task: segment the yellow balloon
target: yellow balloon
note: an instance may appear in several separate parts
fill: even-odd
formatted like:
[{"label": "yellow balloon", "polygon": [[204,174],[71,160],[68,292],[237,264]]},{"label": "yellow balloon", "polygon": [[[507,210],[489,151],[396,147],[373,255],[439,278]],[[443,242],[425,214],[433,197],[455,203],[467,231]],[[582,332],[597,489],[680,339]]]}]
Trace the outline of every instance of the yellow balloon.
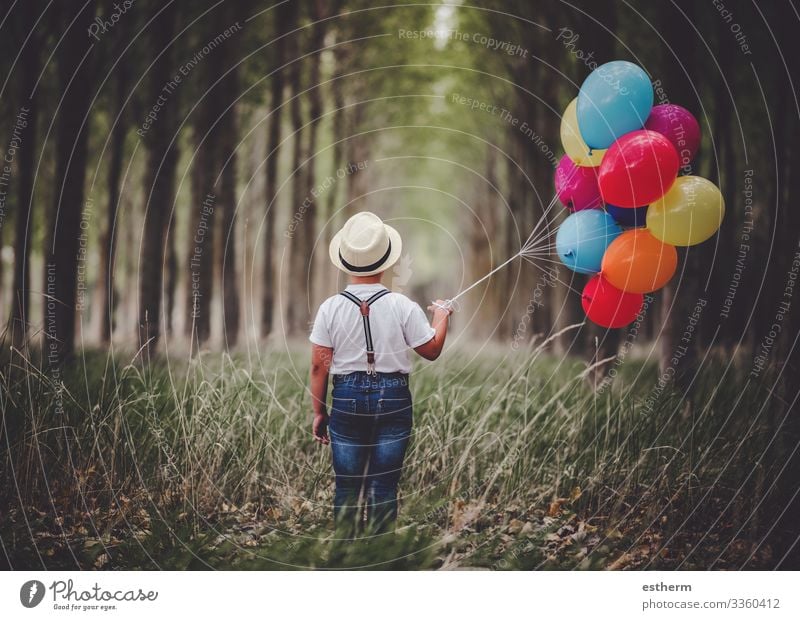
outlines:
[{"label": "yellow balloon", "polygon": [[607,150],[594,150],[590,156],[589,153],[590,149],[584,141],[579,131],[576,112],[577,106],[577,98],[574,98],[569,104],[565,110],[561,120],[560,133],[561,140],[564,150],[569,157],[577,166],[592,167],[599,166],[606,151]]},{"label": "yellow balloon", "polygon": [[656,238],[665,243],[678,246],[689,246],[698,244],[712,237],[720,227],[725,211],[724,200],[720,191],[713,183],[704,178],[696,176],[679,176],[668,192],[649,206],[646,218],[647,227]]}]

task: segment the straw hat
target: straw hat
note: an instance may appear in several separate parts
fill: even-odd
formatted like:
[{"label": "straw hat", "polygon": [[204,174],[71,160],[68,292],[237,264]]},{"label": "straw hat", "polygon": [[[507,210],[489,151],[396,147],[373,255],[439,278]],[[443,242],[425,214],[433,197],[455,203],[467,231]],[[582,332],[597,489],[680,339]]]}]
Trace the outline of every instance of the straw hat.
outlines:
[{"label": "straw hat", "polygon": [[391,267],[400,257],[402,250],[402,241],[398,232],[393,228],[384,224],[380,218],[371,212],[362,212],[353,215],[333,238],[329,247],[330,259],[337,268],[351,275],[362,276],[374,275]]}]

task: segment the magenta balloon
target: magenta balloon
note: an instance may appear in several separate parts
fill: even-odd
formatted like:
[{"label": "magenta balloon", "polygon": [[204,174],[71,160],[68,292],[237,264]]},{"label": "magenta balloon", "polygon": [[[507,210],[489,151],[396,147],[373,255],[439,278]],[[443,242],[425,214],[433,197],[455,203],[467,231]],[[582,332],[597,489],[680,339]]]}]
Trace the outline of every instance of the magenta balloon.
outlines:
[{"label": "magenta balloon", "polygon": [[687,166],[694,157],[699,147],[701,139],[701,130],[698,122],[690,112],[681,106],[673,104],[661,104],[653,107],[643,128],[655,131],[667,137],[674,146],[679,155],[681,169]]},{"label": "magenta balloon", "polygon": [[590,167],[576,166],[568,156],[564,155],[561,159],[555,171],[555,186],[558,197],[564,206],[573,211],[577,211],[603,207],[598,182],[598,168]]}]

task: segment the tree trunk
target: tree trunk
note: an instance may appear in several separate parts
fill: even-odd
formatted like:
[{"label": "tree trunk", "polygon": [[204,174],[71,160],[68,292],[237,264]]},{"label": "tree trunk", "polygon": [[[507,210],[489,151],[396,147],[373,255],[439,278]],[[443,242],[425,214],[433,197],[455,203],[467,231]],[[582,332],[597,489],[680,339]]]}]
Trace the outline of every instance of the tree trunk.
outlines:
[{"label": "tree trunk", "polygon": [[94,15],[94,2],[89,2],[76,12],[62,6],[61,25],[65,30],[57,58],[57,69],[62,99],[56,112],[55,193],[50,220],[50,227],[45,255],[45,355],[50,364],[58,364],[73,355],[76,317],[78,250],[84,199],[84,187],[90,117],[89,113],[92,101],[93,59],[85,32],[78,24],[90,22]]},{"label": "tree trunk", "polygon": [[[222,154],[220,162],[222,166],[219,196],[219,205],[221,221],[219,241],[220,245],[218,256],[223,260],[220,270],[222,279],[221,283],[223,318],[223,335],[226,348],[234,347],[238,340],[240,324],[240,303],[236,265],[237,261],[237,244],[235,211],[237,206],[236,193],[236,169],[237,162],[236,149],[238,141],[238,125],[236,115],[236,107],[235,103],[223,114],[219,124],[219,134],[221,142]],[[238,69],[234,66],[220,84],[222,93],[230,93],[232,98],[239,97]]]},{"label": "tree trunk", "polygon": [[218,205],[218,189],[215,185],[214,178],[217,173],[216,141],[209,132],[213,117],[212,107],[214,96],[207,93],[206,99],[197,110],[198,117],[194,124],[195,155],[191,173],[191,200],[188,237],[189,274],[187,292],[187,315],[185,319],[185,332],[194,353],[209,339],[211,325],[210,318],[211,300],[213,292],[214,246],[213,239],[213,226]]},{"label": "tree trunk", "polygon": [[277,205],[277,186],[278,160],[281,137],[281,124],[284,84],[284,70],[282,66],[286,63],[287,36],[283,36],[291,29],[295,19],[293,3],[283,3],[276,10],[276,18],[275,67],[271,76],[270,91],[271,114],[268,122],[265,173],[265,199],[266,207],[265,222],[264,273],[262,297],[261,332],[262,337],[267,337],[273,330],[276,293],[275,252],[275,228]]},{"label": "tree trunk", "polygon": [[[338,178],[339,171],[342,167],[344,159],[345,124],[346,120],[342,87],[343,50],[341,46],[337,46],[333,52],[335,66],[334,73],[334,78],[331,83],[331,96],[334,110],[333,114],[332,131],[333,135],[331,176],[337,180],[333,186],[328,191],[326,198],[326,221],[323,252],[330,246],[333,236],[340,226],[340,218],[337,213],[337,206],[339,206],[340,186],[341,182]],[[325,297],[337,293],[337,282],[335,278],[322,278],[322,285],[321,292]]]},{"label": "tree trunk", "polygon": [[346,114],[347,121],[347,144],[346,148],[348,163],[346,171],[347,179],[347,199],[344,209],[344,218],[349,218],[358,211],[358,201],[362,199],[367,192],[366,171],[359,168],[359,164],[369,159],[368,136],[356,135],[361,131],[365,112],[365,103],[359,101],[349,108]]},{"label": "tree trunk", "polygon": [[[155,126],[150,129],[145,137],[148,143],[145,190],[146,196],[139,285],[138,332],[139,344],[144,347],[145,361],[149,360],[155,352],[161,333],[161,295],[162,291],[166,228],[175,201],[175,173],[178,156],[177,142],[173,138],[178,129],[178,98],[179,89],[175,89],[169,96],[158,117]],[[177,15],[176,4],[172,3],[163,10],[153,24],[153,49],[167,49],[155,62],[150,71],[150,100],[155,102],[162,93],[162,89],[173,78],[174,38]]]},{"label": "tree trunk", "polygon": [[[685,250],[679,249],[679,265],[674,277],[657,295],[660,299],[661,310],[660,327],[656,329],[656,337],[660,334],[659,365],[662,372],[672,365],[679,346],[687,345],[685,351],[681,347],[680,367],[674,368],[674,377],[676,385],[680,386],[691,380],[696,370],[696,335],[691,343],[681,343],[688,318],[692,316],[699,297],[704,294],[701,290],[702,271],[700,267],[702,247],[692,247]],[[694,3],[689,0],[681,0],[678,4],[687,17],[683,17],[679,9],[667,3],[659,5],[660,17],[664,25],[662,33],[667,43],[663,46],[661,77],[665,91],[670,102],[692,109],[697,98],[691,87],[693,77],[686,73],[692,63],[678,53],[682,46],[683,28],[688,20],[692,21]],[[705,147],[710,149],[711,144],[707,143]]]},{"label": "tree trunk", "polygon": [[314,192],[316,185],[316,165],[318,130],[323,107],[320,79],[320,49],[324,46],[325,22],[321,21],[325,15],[324,3],[320,0],[314,0],[312,7],[312,19],[315,23],[312,27],[310,47],[313,53],[309,58],[310,70],[310,117],[308,131],[308,161],[306,167],[306,210],[302,221],[303,253],[302,274],[307,286],[306,300],[295,309],[301,326],[309,326],[311,319],[311,309],[316,307],[317,294],[312,251],[312,246],[316,236],[317,202]]},{"label": "tree trunk", "polygon": [[127,116],[124,111],[127,83],[127,65],[121,61],[116,68],[116,76],[114,93],[113,126],[111,138],[111,155],[108,172],[108,201],[106,223],[106,228],[102,236],[98,277],[99,310],[101,314],[100,331],[100,342],[107,345],[111,340],[114,327],[114,318],[116,302],[114,283],[114,261],[116,250],[116,229],[118,206],[120,195],[120,185],[127,125]]},{"label": "tree trunk", "polygon": [[[540,35],[536,39],[539,43],[540,55],[544,61],[539,67],[538,84],[531,84],[531,91],[539,88],[544,102],[536,102],[537,114],[537,132],[542,141],[541,145],[529,140],[534,163],[533,169],[537,175],[537,186],[540,190],[538,198],[533,196],[537,203],[534,207],[534,212],[542,222],[533,222],[546,237],[541,244],[548,246],[554,244],[557,228],[556,217],[564,209],[556,200],[550,208],[551,200],[555,200],[555,188],[553,184],[553,177],[558,161],[556,153],[560,139],[558,119],[549,108],[559,109],[559,88],[563,78],[548,65],[559,67],[559,53],[551,43],[551,36],[544,37]],[[529,300],[535,311],[537,329],[547,337],[558,331],[559,321],[569,324],[576,322],[567,310],[574,308],[577,298],[556,295],[557,279],[552,275],[559,265],[543,260],[537,264],[534,295],[540,295],[538,300]],[[556,30],[560,21],[559,9],[551,5],[548,14],[543,16],[550,28]],[[573,332],[563,334],[552,346],[564,350],[563,341],[574,336]],[[572,301],[567,306],[563,301]]]},{"label": "tree trunk", "polygon": [[[490,144],[486,145],[485,168],[486,183],[480,187],[482,198],[476,206],[477,216],[471,220],[469,232],[470,246],[469,256],[470,260],[469,281],[475,282],[490,272],[493,267],[489,250],[499,237],[499,215],[503,212],[500,196],[497,166],[497,147]],[[495,329],[502,310],[498,302],[498,297],[494,292],[498,287],[498,281],[502,280],[502,274],[497,274],[467,294],[470,308],[469,313],[478,319],[473,323],[478,338],[489,338]],[[495,261],[500,257],[495,249],[493,253]]]},{"label": "tree trunk", "polygon": [[[508,186],[508,207],[503,234],[502,253],[492,267],[496,267],[519,251],[521,242],[525,240],[519,225],[523,217],[525,185],[521,178],[522,147],[517,133],[512,133],[509,138],[510,143],[506,150],[512,157],[506,159]],[[501,278],[497,280],[500,285],[495,291],[500,311],[497,318],[498,324],[497,334],[501,339],[520,338],[517,330],[520,320],[519,284],[521,279],[522,261],[516,260],[500,271]],[[515,117],[520,118],[519,108],[515,108]],[[530,337],[529,332],[523,336]]]},{"label": "tree trunk", "polygon": [[[307,285],[305,266],[307,249],[307,245],[302,226],[302,221],[306,216],[305,209],[307,208],[305,186],[306,177],[301,169],[303,158],[303,122],[300,95],[302,88],[302,64],[299,58],[301,48],[297,41],[297,35],[293,35],[290,58],[294,59],[289,68],[289,81],[292,97],[290,104],[290,112],[293,134],[293,148],[290,169],[292,173],[292,187],[291,191],[292,215],[287,232],[289,239],[289,282],[298,290],[303,291]],[[297,335],[300,331],[304,312],[297,311],[301,302],[286,304],[286,334],[290,336]]]},{"label": "tree trunk", "polygon": [[[800,161],[800,154],[794,140],[786,138],[800,134],[800,118],[797,106],[786,106],[785,119],[785,129],[781,143],[785,156],[784,168],[787,190],[787,198],[782,203],[781,208],[784,236],[784,248],[782,252],[784,264],[781,274],[782,281],[786,282],[793,263],[800,248],[800,211],[797,207],[800,196],[800,176],[797,172]],[[794,383],[796,377],[800,376],[800,348],[794,345],[793,339],[800,333],[800,300],[796,291],[791,304],[791,310],[786,317],[781,340],[778,351],[787,366],[782,373],[782,387],[788,401],[792,389],[797,389]],[[790,75],[797,75],[800,70],[800,36],[787,24],[783,24],[784,39],[788,44],[787,60]],[[795,415],[792,424],[796,437],[800,435],[800,419]]]},{"label": "tree trunk", "polygon": [[165,318],[165,328],[166,334],[170,335],[174,333],[174,323],[175,309],[178,285],[178,265],[175,238],[175,209],[171,210],[167,231],[173,233],[165,238],[166,248],[166,263],[165,308],[164,312]]},{"label": "tree trunk", "polygon": [[34,91],[39,70],[40,60],[39,37],[33,26],[39,5],[37,1],[25,11],[26,21],[23,35],[31,35],[21,52],[19,64],[21,73],[17,112],[25,115],[24,121],[27,125],[20,132],[23,140],[18,157],[17,215],[14,246],[15,256],[12,290],[11,329],[11,339],[14,346],[20,348],[26,344],[29,320],[28,314],[30,297],[30,266],[29,262],[35,167],[35,151],[37,144],[37,135],[40,95]]},{"label": "tree trunk", "polygon": [[[220,173],[222,166],[223,118],[229,93],[223,89],[224,81],[218,82],[229,67],[232,41],[227,41],[212,51],[210,55],[198,69],[202,95],[197,107],[193,127],[195,147],[195,157],[192,167],[192,198],[191,215],[189,219],[189,259],[188,314],[186,322],[186,333],[194,352],[203,346],[211,335],[211,310],[213,301],[217,243],[223,232],[218,229],[225,223],[219,220],[225,207],[222,203]],[[206,20],[205,40],[213,39],[217,32],[216,25],[219,20],[226,20],[226,11],[220,11],[214,19]]]}]

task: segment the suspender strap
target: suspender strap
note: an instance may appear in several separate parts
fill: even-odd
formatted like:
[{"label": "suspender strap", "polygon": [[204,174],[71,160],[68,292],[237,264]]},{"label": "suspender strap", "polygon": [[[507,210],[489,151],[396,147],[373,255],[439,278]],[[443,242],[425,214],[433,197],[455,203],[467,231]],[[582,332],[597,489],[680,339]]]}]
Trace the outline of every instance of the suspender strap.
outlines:
[{"label": "suspender strap", "polygon": [[359,307],[361,315],[365,335],[365,339],[367,359],[367,374],[376,375],[375,368],[375,360],[374,349],[369,318],[370,307],[373,303],[391,292],[387,288],[377,292],[365,300],[361,300],[356,296],[348,291],[342,291],[340,294],[348,299]]}]

